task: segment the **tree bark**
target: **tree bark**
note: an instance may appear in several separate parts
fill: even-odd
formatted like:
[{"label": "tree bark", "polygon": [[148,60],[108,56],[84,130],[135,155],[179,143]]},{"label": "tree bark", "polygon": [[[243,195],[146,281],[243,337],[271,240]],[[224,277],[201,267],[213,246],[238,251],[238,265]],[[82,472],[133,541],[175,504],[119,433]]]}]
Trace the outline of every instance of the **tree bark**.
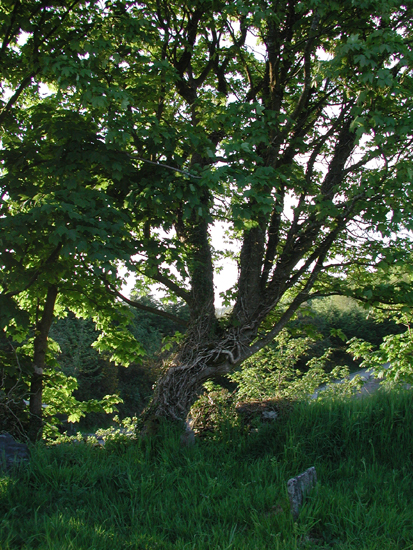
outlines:
[{"label": "tree bark", "polygon": [[29,437],[32,442],[39,440],[42,436],[43,423],[42,416],[43,375],[45,366],[45,361],[47,349],[47,342],[50,329],[53,319],[54,308],[58,292],[57,286],[51,285],[48,290],[41,320],[37,323],[34,343],[33,370],[31,378],[30,393],[30,404],[29,408],[30,412]]},{"label": "tree bark", "polygon": [[[261,339],[256,343],[258,320],[253,318],[250,322],[238,327],[231,326],[219,334],[210,334],[210,319],[204,317],[203,321],[199,320],[196,326],[191,327],[181,348],[168,362],[164,373],[157,382],[153,398],[141,417],[144,424],[144,433],[155,434],[160,418],[180,422],[184,425],[192,406],[202,392],[204,383],[208,380],[230,373],[244,361],[269,343]],[[277,332],[272,334],[272,339],[280,332],[296,310],[305,299],[303,294],[303,299],[298,298],[277,324]]]}]

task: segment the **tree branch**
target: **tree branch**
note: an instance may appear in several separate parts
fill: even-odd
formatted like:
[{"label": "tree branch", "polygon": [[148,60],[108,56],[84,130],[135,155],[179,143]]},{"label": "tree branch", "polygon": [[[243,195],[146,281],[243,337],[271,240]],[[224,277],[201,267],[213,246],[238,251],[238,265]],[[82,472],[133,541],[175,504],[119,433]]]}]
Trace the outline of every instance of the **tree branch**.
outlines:
[{"label": "tree branch", "polygon": [[239,364],[249,358],[271,342],[287,324],[297,310],[300,305],[308,299],[310,291],[323,268],[323,264],[326,252],[324,255],[320,257],[304,287],[295,298],[276,324],[265,336],[249,346],[248,350],[242,354],[242,358],[236,363]]},{"label": "tree branch", "polygon": [[128,157],[132,158],[133,160],[137,160],[142,162],[171,170],[182,174],[192,178],[195,179],[202,179],[202,176],[197,176],[186,171],[171,166],[166,164],[145,159],[136,155],[130,154],[131,153],[126,153]]},{"label": "tree branch", "polygon": [[[21,82],[19,86],[16,91],[7,103],[0,114],[0,126],[4,119],[10,110],[16,102],[24,90],[31,82],[33,78],[37,75],[41,68],[38,68],[25,77]],[[63,22],[69,14],[79,2],[81,0],[74,0],[67,8],[65,12],[62,16],[58,24],[55,25],[43,38],[36,46],[37,52],[38,54],[38,48],[46,42],[56,31],[62,24]],[[35,35],[39,28],[37,27],[34,32]]]},{"label": "tree branch", "polygon": [[106,290],[111,294],[118,297],[128,304],[135,308],[166,318],[173,321],[178,324],[187,327],[188,325],[187,321],[165,311],[159,310],[156,308],[150,307],[133,300],[129,299],[122,294],[111,285],[105,279]]},{"label": "tree branch", "polygon": [[13,9],[9,25],[5,31],[4,37],[2,45],[0,52],[0,56],[3,55],[10,41],[10,36],[12,33],[12,29],[15,21],[18,8],[20,4],[20,0],[16,0]]},{"label": "tree branch", "polygon": [[184,300],[190,306],[191,300],[190,293],[186,291],[180,287],[175,283],[163,275],[158,271],[158,273],[150,276],[150,278],[159,282],[168,288],[178,296]]}]

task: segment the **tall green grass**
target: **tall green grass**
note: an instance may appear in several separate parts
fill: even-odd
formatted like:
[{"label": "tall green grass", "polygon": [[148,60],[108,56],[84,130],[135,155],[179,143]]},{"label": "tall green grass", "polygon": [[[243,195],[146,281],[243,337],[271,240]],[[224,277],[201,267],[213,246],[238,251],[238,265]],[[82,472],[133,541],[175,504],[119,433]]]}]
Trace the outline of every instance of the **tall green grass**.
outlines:
[{"label": "tall green grass", "polygon": [[[193,448],[180,448],[178,431],[164,425],[159,437],[147,440],[109,442],[104,448],[83,444],[64,444],[47,447],[40,445],[35,448],[30,465],[17,470],[10,476],[0,476],[0,550],[18,549],[89,550],[151,549],[242,550],[333,548],[340,550],[413,549],[413,392],[382,393],[360,400],[297,403],[293,409],[272,424],[258,426],[258,431],[250,433],[226,426],[214,439],[201,440]],[[319,481],[316,489],[308,498],[296,522],[291,518],[286,489],[287,480],[312,465],[316,467]]]}]

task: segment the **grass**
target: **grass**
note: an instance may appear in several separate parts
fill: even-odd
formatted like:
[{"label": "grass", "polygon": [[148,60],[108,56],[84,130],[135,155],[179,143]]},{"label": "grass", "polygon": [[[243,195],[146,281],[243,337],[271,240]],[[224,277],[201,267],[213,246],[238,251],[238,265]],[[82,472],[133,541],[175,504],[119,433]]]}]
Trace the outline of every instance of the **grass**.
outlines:
[{"label": "grass", "polygon": [[[263,425],[255,432],[248,435],[234,427],[226,427],[213,439],[199,441],[194,448],[180,448],[179,433],[166,426],[158,439],[134,442],[110,442],[103,448],[83,444],[39,445],[34,449],[31,463],[0,479],[0,550],[18,549],[65,550],[170,550],[260,550],[330,548],[338,550],[413,550],[413,391],[388,394],[380,392],[368,399],[358,400],[299,403],[286,415],[272,424]],[[296,523],[290,515],[286,487],[287,480],[313,465],[317,468],[318,487],[308,498]]]}]

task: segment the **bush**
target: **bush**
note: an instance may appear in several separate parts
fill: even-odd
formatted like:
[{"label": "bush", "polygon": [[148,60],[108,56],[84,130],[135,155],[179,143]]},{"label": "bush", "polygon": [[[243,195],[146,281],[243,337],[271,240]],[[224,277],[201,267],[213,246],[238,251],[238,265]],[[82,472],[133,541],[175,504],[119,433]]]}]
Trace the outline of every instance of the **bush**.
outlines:
[{"label": "bush", "polygon": [[[310,337],[294,336],[285,328],[274,340],[272,344],[263,349],[243,364],[240,370],[229,376],[230,380],[237,383],[237,390],[236,394],[238,400],[264,400],[269,399],[306,400],[319,386],[331,384],[336,380],[344,379],[349,373],[349,368],[338,366],[327,372],[326,365],[330,358],[331,354],[329,350],[319,357],[313,357],[306,362],[305,369],[298,369],[297,366],[302,359],[303,355],[307,354],[315,340]],[[359,379],[354,379],[340,385],[339,390],[342,395],[351,395],[359,386]]]},{"label": "bush", "polygon": [[378,318],[369,310],[362,308],[353,298],[342,296],[329,297],[312,299],[306,306],[299,311],[297,317],[289,326],[298,330],[305,330],[318,333],[321,337],[314,342],[307,351],[306,356],[298,362],[297,366],[302,370],[306,369],[305,365],[309,358],[322,355],[327,349],[331,349],[331,355],[325,366],[328,371],[337,365],[348,366],[351,371],[357,370],[359,363],[355,363],[353,357],[347,350],[346,342],[354,337],[366,340],[376,348],[381,344],[387,335],[402,333],[405,329],[391,319]]},{"label": "bush", "polygon": [[226,436],[228,432],[235,428],[240,428],[240,423],[235,408],[236,401],[235,392],[231,393],[226,389],[218,385],[208,381],[204,386],[206,390],[192,407],[190,413],[191,423],[191,428],[201,437],[210,437],[213,439],[220,439]]}]

